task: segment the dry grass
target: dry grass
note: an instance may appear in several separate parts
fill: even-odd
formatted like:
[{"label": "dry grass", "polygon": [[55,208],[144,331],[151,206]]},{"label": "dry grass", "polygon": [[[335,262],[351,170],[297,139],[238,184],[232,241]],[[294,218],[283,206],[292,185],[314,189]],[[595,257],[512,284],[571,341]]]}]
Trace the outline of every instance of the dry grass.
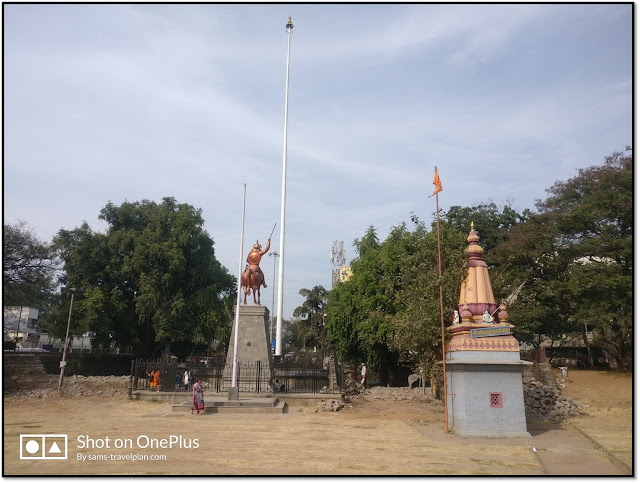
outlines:
[{"label": "dry grass", "polygon": [[[315,413],[312,408],[290,408],[289,413],[280,415],[258,414],[243,415],[221,414],[193,416],[188,413],[173,413],[170,405],[95,396],[71,397],[55,397],[41,399],[4,398],[4,475],[162,475],[166,474],[193,475],[539,475],[544,474],[527,440],[466,440],[443,431],[443,408],[441,403],[422,400],[360,400],[358,404],[336,413]],[[572,381],[563,393],[583,404],[590,404],[589,415],[574,420],[575,424],[594,432],[604,445],[619,453],[624,461],[631,459],[631,378],[597,373],[590,379],[584,374],[570,373]],[[175,435],[199,440],[199,448],[193,449],[81,450],[77,448],[78,435],[88,435],[93,438],[136,438],[142,434],[159,439]],[[21,433],[69,434],[69,459],[65,461],[20,461],[19,456],[19,437]],[[166,455],[166,461],[145,462],[77,461],[77,454],[125,454],[132,453]]]}]

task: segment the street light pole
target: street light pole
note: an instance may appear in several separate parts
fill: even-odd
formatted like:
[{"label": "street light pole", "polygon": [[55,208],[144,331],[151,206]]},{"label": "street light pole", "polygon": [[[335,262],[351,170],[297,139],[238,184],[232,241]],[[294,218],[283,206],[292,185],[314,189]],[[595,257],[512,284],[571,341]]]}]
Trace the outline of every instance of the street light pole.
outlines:
[{"label": "street light pole", "polygon": [[70,288],[67,290],[71,292],[71,298],[70,307],[67,326],[66,331],[65,342],[64,344],[62,361],[60,363],[60,372],[58,390],[60,393],[61,389],[64,375],[64,371],[66,364],[66,358],[68,343],[72,310],[75,292],[77,290],[74,288]]},{"label": "street light pole", "polygon": [[278,302],[277,315],[276,338],[276,347],[275,354],[279,356],[282,354],[283,293],[284,277],[284,254],[285,232],[285,216],[286,194],[286,174],[287,150],[288,103],[289,79],[290,50],[291,36],[293,26],[290,16],[286,26],[288,37],[287,62],[286,75],[285,102],[284,137],[283,169],[282,178],[281,222],[280,237],[280,253],[278,283]]}]

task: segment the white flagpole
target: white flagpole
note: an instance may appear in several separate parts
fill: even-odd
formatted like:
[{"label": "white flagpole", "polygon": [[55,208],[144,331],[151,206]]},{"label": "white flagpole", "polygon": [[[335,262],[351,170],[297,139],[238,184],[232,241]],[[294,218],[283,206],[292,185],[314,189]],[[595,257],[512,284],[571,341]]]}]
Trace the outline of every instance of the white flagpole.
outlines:
[{"label": "white flagpole", "polygon": [[291,34],[293,25],[289,16],[289,21],[286,25],[288,37],[286,76],[285,101],[284,132],[283,173],[282,171],[282,185],[280,243],[280,250],[278,284],[278,298],[277,317],[275,354],[279,356],[282,352],[283,293],[284,277],[284,258],[285,253],[284,249],[285,239],[285,213],[286,189],[287,142],[288,108],[289,74],[290,54]]},{"label": "white flagpole", "polygon": [[244,232],[245,209],[246,195],[246,184],[243,184],[242,220],[241,223],[240,249],[239,254],[238,277],[237,297],[235,321],[234,334],[234,350],[232,374],[232,387],[236,388],[237,361],[238,351],[239,321],[239,316],[241,300],[242,286],[242,270],[243,254]]}]

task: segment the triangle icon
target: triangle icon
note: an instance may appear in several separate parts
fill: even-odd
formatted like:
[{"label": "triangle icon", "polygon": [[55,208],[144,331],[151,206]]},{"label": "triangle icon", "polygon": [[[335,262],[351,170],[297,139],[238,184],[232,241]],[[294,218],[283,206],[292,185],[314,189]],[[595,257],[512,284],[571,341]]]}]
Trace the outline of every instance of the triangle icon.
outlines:
[{"label": "triangle icon", "polygon": [[62,453],[62,452],[56,442],[54,441],[49,450],[49,453]]}]

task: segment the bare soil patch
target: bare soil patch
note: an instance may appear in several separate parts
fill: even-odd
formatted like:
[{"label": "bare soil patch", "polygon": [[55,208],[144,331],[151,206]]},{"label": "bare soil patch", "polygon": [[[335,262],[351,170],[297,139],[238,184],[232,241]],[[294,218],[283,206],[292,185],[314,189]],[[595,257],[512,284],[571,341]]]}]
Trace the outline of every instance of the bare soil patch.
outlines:
[{"label": "bare soil patch", "polygon": [[[587,458],[599,474],[626,474],[612,466],[602,448],[581,448],[579,454],[562,454],[550,443],[546,456],[557,455],[551,472],[542,463],[532,449],[535,439],[488,440],[468,440],[444,432],[444,403],[432,399],[420,389],[396,388],[372,388],[354,399],[338,412],[315,412],[313,407],[291,407],[287,414],[207,414],[199,416],[171,411],[169,404],[127,400],[125,386],[109,397],[105,396],[109,384],[85,380],[87,387],[75,384],[74,395],[60,395],[53,391],[42,392],[39,397],[24,395],[4,396],[4,475],[360,475],[519,475],[574,474],[579,462],[570,458]],[[586,414],[569,420],[585,430],[596,428],[600,438],[621,440],[620,435],[627,436],[631,447],[631,377],[595,371],[573,371],[562,393],[589,407]],[[20,460],[20,435],[25,433],[68,434],[68,460]],[[114,448],[115,439],[136,441],[141,435],[150,440],[169,440],[173,435],[199,444],[195,447],[139,448]],[[104,440],[109,436],[111,448],[79,448],[79,437]],[[576,429],[556,429],[577,438],[584,444],[585,439]],[[163,458],[155,461],[141,459],[150,457]],[[563,467],[563,458],[571,463]],[[541,434],[552,435],[545,428]]]}]

